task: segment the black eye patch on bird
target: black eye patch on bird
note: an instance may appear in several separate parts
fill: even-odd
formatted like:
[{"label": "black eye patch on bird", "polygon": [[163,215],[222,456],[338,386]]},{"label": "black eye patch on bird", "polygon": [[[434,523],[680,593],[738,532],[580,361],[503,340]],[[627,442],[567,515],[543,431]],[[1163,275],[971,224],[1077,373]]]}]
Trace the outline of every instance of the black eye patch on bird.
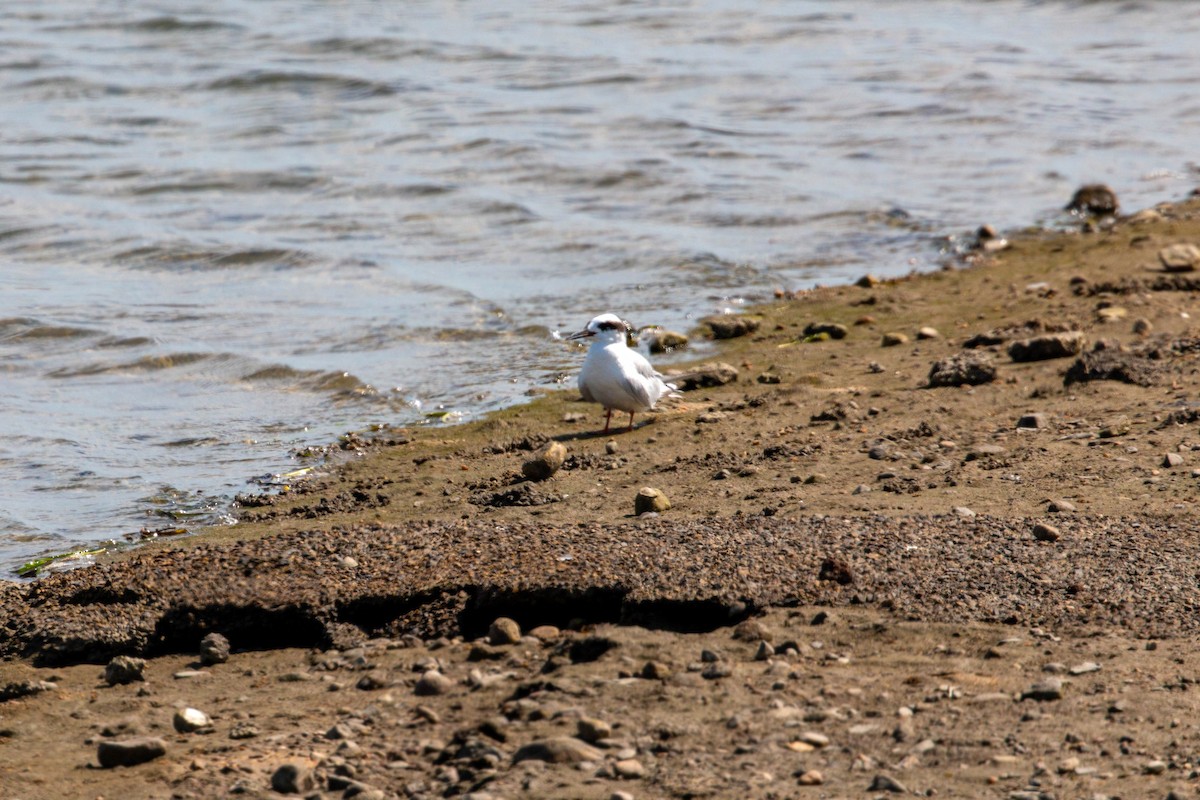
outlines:
[{"label": "black eye patch on bird", "polygon": [[608,321],[607,320],[597,324],[597,328],[601,330],[619,330],[627,332],[632,329],[628,322],[620,321],[616,322]]}]

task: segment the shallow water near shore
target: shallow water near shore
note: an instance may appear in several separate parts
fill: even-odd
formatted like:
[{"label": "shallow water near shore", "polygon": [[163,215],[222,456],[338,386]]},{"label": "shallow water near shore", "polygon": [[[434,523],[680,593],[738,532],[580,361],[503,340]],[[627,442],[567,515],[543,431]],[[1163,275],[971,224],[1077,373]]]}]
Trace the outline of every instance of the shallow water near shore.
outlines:
[{"label": "shallow water near shore", "polygon": [[54,1],[8,3],[0,13],[0,96],[10,113],[0,136],[0,398],[0,567],[153,528],[218,522],[247,479],[303,467],[292,452],[374,423],[436,424],[518,402],[531,387],[567,386],[582,357],[551,337],[604,310],[671,327],[787,289],[937,267],[954,236],[985,222],[1004,227],[1060,222],[1058,210],[1080,182],[1107,180],[1129,210],[1185,195],[1198,179],[1193,150],[1200,114],[1193,92],[1200,70],[1192,56],[1200,9],[1171,3],[798,3],[748,11],[733,3],[523,5],[211,3],[130,8]]}]

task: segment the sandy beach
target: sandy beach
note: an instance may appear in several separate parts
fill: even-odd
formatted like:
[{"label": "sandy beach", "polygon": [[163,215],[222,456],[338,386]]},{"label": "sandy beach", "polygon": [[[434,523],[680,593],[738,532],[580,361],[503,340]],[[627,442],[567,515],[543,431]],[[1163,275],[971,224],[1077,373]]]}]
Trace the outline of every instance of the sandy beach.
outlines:
[{"label": "sandy beach", "polygon": [[[1192,797],[1200,784],[1200,735],[1193,686],[1199,680],[1195,500],[1200,477],[1200,337],[1194,291],[1200,287],[1200,201],[1193,199],[1057,232],[1027,231],[989,239],[939,273],[787,294],[744,315],[738,331],[722,319],[686,334],[718,338],[682,399],[602,435],[604,413],[565,388],[467,425],[367,431],[330,444],[330,468],[277,493],[240,498],[239,525],[156,542],[93,567],[0,588],[0,796],[16,798],[345,798],[819,798],[917,796],[1026,798]],[[651,514],[636,513],[643,488],[670,502]]]}]

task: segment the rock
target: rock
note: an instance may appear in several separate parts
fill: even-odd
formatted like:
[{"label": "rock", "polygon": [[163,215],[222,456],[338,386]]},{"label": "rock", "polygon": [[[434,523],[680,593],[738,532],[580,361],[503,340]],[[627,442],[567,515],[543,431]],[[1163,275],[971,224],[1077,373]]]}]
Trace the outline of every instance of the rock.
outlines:
[{"label": "rock", "polygon": [[1065,386],[1080,382],[1087,382],[1095,380],[1112,380],[1145,387],[1152,386],[1158,382],[1159,368],[1145,353],[1106,349],[1090,351],[1082,354],[1065,373],[1063,382]]},{"label": "rock", "polygon": [[144,659],[121,655],[115,657],[105,666],[104,677],[105,681],[111,686],[130,683],[134,681],[144,681],[144,673],[147,663]]},{"label": "rock", "polygon": [[867,791],[883,791],[906,794],[909,790],[904,785],[895,779],[888,775],[882,773],[875,775]]},{"label": "rock", "polygon": [[727,363],[720,362],[713,364],[703,365],[695,370],[685,373],[667,376],[667,382],[673,385],[680,391],[691,391],[701,388],[708,388],[725,385],[737,381],[738,377],[738,370]]},{"label": "rock", "polygon": [[564,736],[533,741],[517,750],[513,757],[513,764],[528,760],[534,760],[552,763],[578,763],[586,761],[600,761],[604,758],[601,751],[577,738]]},{"label": "rock", "polygon": [[1077,676],[1094,672],[1101,670],[1101,665],[1095,662],[1088,661],[1070,667],[1068,671],[1072,676]]},{"label": "rock", "polygon": [[1099,322],[1106,323],[1114,322],[1125,318],[1129,314],[1125,308],[1118,306],[1107,306],[1097,310],[1097,317]]},{"label": "rock", "polygon": [[818,581],[832,581],[842,585],[848,585],[854,583],[854,578],[853,573],[849,565],[839,559],[830,557],[824,559],[820,568],[818,575]]},{"label": "rock", "polygon": [[651,353],[659,354],[672,352],[673,350],[685,347],[689,343],[686,335],[676,332],[659,328],[653,328],[640,333],[641,338],[646,344]]},{"label": "rock", "polygon": [[219,633],[214,632],[208,634],[201,640],[199,650],[199,659],[202,665],[209,666],[227,662],[230,656],[230,644],[227,638]]},{"label": "rock", "polygon": [[803,742],[817,749],[827,748],[830,743],[830,739],[826,735],[816,731],[807,731],[800,734],[798,740]]},{"label": "rock", "polygon": [[933,363],[928,376],[928,387],[952,387],[966,385],[981,385],[995,380],[997,371],[990,356],[981,352],[963,352]]},{"label": "rock", "polygon": [[663,491],[650,487],[642,487],[635,497],[634,508],[635,514],[639,515],[650,512],[659,513],[666,511],[672,506]]},{"label": "rock", "polygon": [[1015,362],[1029,362],[1074,356],[1082,352],[1086,341],[1083,333],[1078,331],[1070,331],[1060,333],[1046,334],[1012,342],[1008,348],[1008,355]]},{"label": "rock", "polygon": [[212,722],[208,715],[198,709],[187,707],[176,712],[173,717],[173,728],[180,733],[189,733],[212,727]]},{"label": "rock", "polygon": [[1144,774],[1153,775],[1161,775],[1167,770],[1168,766],[1166,763],[1160,760],[1154,760],[1145,764],[1142,769]]},{"label": "rock", "polygon": [[1109,186],[1102,184],[1089,184],[1081,187],[1075,192],[1065,209],[1070,212],[1092,216],[1114,215],[1120,206],[1114,191]]},{"label": "rock", "polygon": [[1020,695],[1022,700],[1029,699],[1041,702],[1047,702],[1060,700],[1063,696],[1063,685],[1061,680],[1057,678],[1049,678],[1044,681],[1036,683]]},{"label": "rock", "polygon": [[848,334],[848,328],[844,325],[839,323],[825,322],[813,322],[805,326],[803,333],[804,338],[824,334],[828,335],[829,338],[839,340],[845,338]]},{"label": "rock", "polygon": [[1006,450],[1002,446],[990,444],[980,444],[972,447],[966,455],[964,461],[973,461],[1000,457],[1006,455]]},{"label": "rock", "polygon": [[491,623],[488,633],[488,642],[492,645],[496,646],[516,644],[521,640],[521,630],[519,625],[516,621],[506,617],[499,617]]},{"label": "rock", "polygon": [[1061,533],[1058,528],[1044,523],[1037,523],[1033,529],[1033,535],[1036,540],[1046,542],[1053,542],[1058,541],[1061,537]]},{"label": "rock", "polygon": [[776,385],[781,384],[783,380],[781,376],[777,374],[769,372],[759,373],[756,380],[759,384],[768,385]]},{"label": "rock", "polygon": [[1148,336],[1153,331],[1153,324],[1147,319],[1143,318],[1139,318],[1133,322],[1132,331],[1135,335],[1142,337]]},{"label": "rock", "polygon": [[1017,428],[1036,429],[1043,429],[1048,427],[1048,419],[1044,413],[1036,412],[1023,415],[1017,420]]},{"label": "rock", "polygon": [[822,785],[824,782],[823,774],[818,770],[810,769],[801,773],[798,778],[798,783],[803,786],[811,786]]},{"label": "rock", "polygon": [[561,467],[567,458],[567,449],[561,442],[551,441],[544,446],[534,457],[524,462],[522,466],[522,473],[528,479],[534,481],[542,481],[552,477]]},{"label": "rock", "polygon": [[965,519],[972,519],[977,516],[976,512],[971,508],[964,506],[954,506],[952,509],[955,515]]},{"label": "rock", "polygon": [[242,721],[237,723],[230,729],[229,738],[235,740],[239,740],[253,738],[258,736],[260,732],[257,726],[248,722]]},{"label": "rock", "polygon": [[634,758],[617,760],[613,765],[613,769],[618,778],[631,779],[638,779],[644,777],[646,773],[646,769],[640,761]]},{"label": "rock", "polygon": [[1159,251],[1158,256],[1164,270],[1168,272],[1188,272],[1195,271],[1200,264],[1200,248],[1190,243],[1168,245]]},{"label": "rock", "polygon": [[883,334],[881,341],[881,346],[886,347],[899,346],[907,343],[910,340],[906,334],[898,332],[890,332]]},{"label": "rock", "polygon": [[701,671],[701,677],[707,680],[718,680],[732,676],[733,672],[733,665],[725,661],[719,661],[707,664]]},{"label": "rock", "polygon": [[454,687],[454,681],[437,670],[429,670],[422,675],[415,684],[414,691],[418,696],[430,696],[444,694]]},{"label": "rock", "polygon": [[775,655],[775,649],[768,641],[760,641],[754,656],[754,661],[766,661]]},{"label": "rock", "polygon": [[303,762],[295,761],[288,761],[277,768],[271,777],[271,787],[274,791],[286,794],[298,794],[310,791],[315,788],[315,780],[312,768]]},{"label": "rock", "polygon": [[751,317],[731,314],[704,318],[700,323],[708,326],[712,332],[713,338],[718,339],[728,339],[743,336],[758,330],[760,323],[758,319]]},{"label": "rock", "polygon": [[937,329],[930,326],[923,326],[917,330],[917,338],[920,340],[928,340],[940,338],[940,333]]},{"label": "rock", "polygon": [[543,643],[552,641],[560,637],[561,632],[558,627],[551,625],[543,625],[532,628],[527,634]]},{"label": "rock", "polygon": [[581,717],[576,724],[576,735],[578,739],[588,743],[594,743],[602,739],[606,739],[612,737],[612,725],[602,720],[589,717]]},{"label": "rock", "polygon": [[1053,499],[1048,502],[1047,509],[1048,513],[1069,513],[1076,511],[1076,506],[1068,500],[1062,499]]},{"label": "rock", "polygon": [[606,454],[610,455],[614,455],[618,452],[619,446],[615,440],[611,439],[605,443],[605,450]]},{"label": "rock", "polygon": [[131,766],[147,762],[165,755],[166,751],[166,744],[161,738],[149,737],[140,737],[117,741],[108,740],[99,742],[97,753],[99,763],[101,767],[106,768],[121,766]]},{"label": "rock", "polygon": [[880,284],[880,279],[876,276],[872,274],[866,274],[859,278],[855,283],[856,286],[863,288],[872,288]]},{"label": "rock", "polygon": [[657,680],[664,680],[668,678],[672,675],[672,670],[667,664],[657,661],[647,661],[641,671],[641,675],[644,679]]},{"label": "rock", "polygon": [[770,631],[760,620],[748,619],[738,624],[733,631],[732,638],[739,641],[753,642],[764,641],[770,641],[773,637]]},{"label": "rock", "polygon": [[1172,468],[1180,466],[1184,463],[1184,459],[1181,454],[1173,452],[1169,452],[1164,455],[1162,466],[1169,468]]}]

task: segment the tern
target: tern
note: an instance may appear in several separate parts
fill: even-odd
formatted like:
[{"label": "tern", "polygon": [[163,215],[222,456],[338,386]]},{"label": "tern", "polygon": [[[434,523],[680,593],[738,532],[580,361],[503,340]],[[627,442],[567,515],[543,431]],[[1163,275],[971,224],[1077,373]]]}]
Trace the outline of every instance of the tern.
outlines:
[{"label": "tern", "polygon": [[652,410],[658,400],[665,396],[674,396],[675,386],[666,382],[641,353],[627,347],[626,336],[631,327],[615,314],[605,313],[593,318],[583,330],[565,337],[569,340],[592,339],[591,344],[578,378],[578,386],[583,400],[600,404],[607,411],[604,432],[608,432],[614,410],[629,412],[630,417],[628,430],[632,430],[635,412]]}]

